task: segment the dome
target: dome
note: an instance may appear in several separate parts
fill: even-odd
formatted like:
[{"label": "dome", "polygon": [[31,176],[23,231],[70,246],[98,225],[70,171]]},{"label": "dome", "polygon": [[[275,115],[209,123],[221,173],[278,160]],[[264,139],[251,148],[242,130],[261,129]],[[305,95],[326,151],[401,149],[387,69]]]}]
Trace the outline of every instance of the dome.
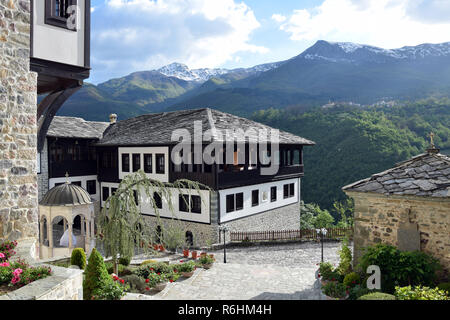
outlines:
[{"label": "dome", "polygon": [[45,206],[53,206],[76,205],[91,204],[92,202],[91,198],[89,194],[86,190],[79,186],[69,183],[65,183],[54,187],[47,192],[39,204]]}]

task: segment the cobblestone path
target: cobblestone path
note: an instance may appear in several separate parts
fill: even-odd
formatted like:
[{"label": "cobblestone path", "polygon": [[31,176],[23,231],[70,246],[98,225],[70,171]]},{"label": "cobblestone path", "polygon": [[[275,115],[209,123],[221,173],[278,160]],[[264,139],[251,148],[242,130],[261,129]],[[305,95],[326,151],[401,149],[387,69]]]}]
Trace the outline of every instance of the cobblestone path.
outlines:
[{"label": "cobblestone path", "polygon": [[[217,261],[210,270],[197,269],[194,275],[188,279],[181,278],[177,281],[169,284],[163,291],[152,296],[134,295],[128,295],[126,299],[156,299],[179,300],[202,300],[206,299],[219,300],[249,300],[253,299],[270,300],[321,300],[325,298],[320,291],[320,285],[314,276],[321,258],[321,249],[319,243],[301,243],[294,244],[233,248],[227,249],[227,263],[223,264],[223,250],[214,251]],[[324,260],[338,264],[338,257],[339,243],[324,243]]]}]

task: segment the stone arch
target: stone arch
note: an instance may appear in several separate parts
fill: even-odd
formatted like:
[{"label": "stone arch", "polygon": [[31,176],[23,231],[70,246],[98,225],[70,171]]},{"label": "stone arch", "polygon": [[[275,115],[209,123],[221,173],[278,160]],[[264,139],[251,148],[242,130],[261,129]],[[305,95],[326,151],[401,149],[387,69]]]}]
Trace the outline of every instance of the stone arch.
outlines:
[{"label": "stone arch", "polygon": [[48,237],[52,237],[53,243],[53,247],[66,247],[60,245],[60,240],[66,230],[68,230],[69,226],[69,222],[68,221],[64,216],[59,215],[54,217],[53,218],[51,222],[51,228],[52,234]]}]

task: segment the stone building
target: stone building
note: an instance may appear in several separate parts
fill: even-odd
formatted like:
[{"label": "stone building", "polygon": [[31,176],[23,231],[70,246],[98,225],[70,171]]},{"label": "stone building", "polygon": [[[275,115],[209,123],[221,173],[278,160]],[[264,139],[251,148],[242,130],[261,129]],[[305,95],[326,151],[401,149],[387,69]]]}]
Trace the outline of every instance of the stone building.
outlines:
[{"label": "stone building", "polygon": [[[77,1],[77,10],[70,6],[74,2],[49,0],[0,0],[0,239],[18,240],[18,256],[33,259],[37,257],[37,245],[39,232],[38,223],[38,191],[37,174],[38,152],[42,150],[44,137],[54,115],[65,101],[83,85],[83,79],[89,78],[90,62],[90,0]],[[41,94],[48,94],[38,105],[36,96]]]},{"label": "stone building", "polygon": [[344,187],[344,192],[355,200],[354,227],[354,241],[355,263],[361,255],[361,248],[379,243],[386,243],[396,246],[401,250],[409,251],[420,250],[432,255],[439,260],[447,275],[450,270],[450,157],[439,153],[439,149],[432,147],[427,152],[400,163],[393,168],[373,175],[369,178],[365,179]]}]

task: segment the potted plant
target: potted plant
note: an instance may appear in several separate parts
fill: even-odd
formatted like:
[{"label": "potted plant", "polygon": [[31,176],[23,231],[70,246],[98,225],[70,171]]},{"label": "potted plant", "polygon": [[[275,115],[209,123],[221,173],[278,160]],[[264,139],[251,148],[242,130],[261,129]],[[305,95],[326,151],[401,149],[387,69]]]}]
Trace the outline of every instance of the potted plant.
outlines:
[{"label": "potted plant", "polygon": [[197,251],[195,250],[194,249],[191,253],[192,259],[194,259],[194,261],[197,257]]},{"label": "potted plant", "polygon": [[184,249],[183,252],[183,256],[186,258],[190,257],[189,256],[189,249]]},{"label": "potted plant", "polygon": [[349,294],[348,289],[343,283],[335,282],[327,282],[322,288],[322,292],[326,295],[328,300],[345,300],[348,298]]},{"label": "potted plant", "polygon": [[182,275],[183,276],[187,278],[191,277],[194,273],[195,267],[195,263],[192,261],[188,261],[190,262],[181,263],[183,264],[178,265],[177,269]]},{"label": "potted plant", "polygon": [[209,269],[211,268],[213,263],[214,263],[215,259],[210,256],[206,255],[202,255],[199,260],[202,265],[203,268],[205,269]]},{"label": "potted plant", "polygon": [[167,286],[166,275],[159,273],[158,273],[153,272],[149,274],[147,279],[145,281],[149,286],[150,287],[154,288],[154,290],[159,292],[163,290]]}]

